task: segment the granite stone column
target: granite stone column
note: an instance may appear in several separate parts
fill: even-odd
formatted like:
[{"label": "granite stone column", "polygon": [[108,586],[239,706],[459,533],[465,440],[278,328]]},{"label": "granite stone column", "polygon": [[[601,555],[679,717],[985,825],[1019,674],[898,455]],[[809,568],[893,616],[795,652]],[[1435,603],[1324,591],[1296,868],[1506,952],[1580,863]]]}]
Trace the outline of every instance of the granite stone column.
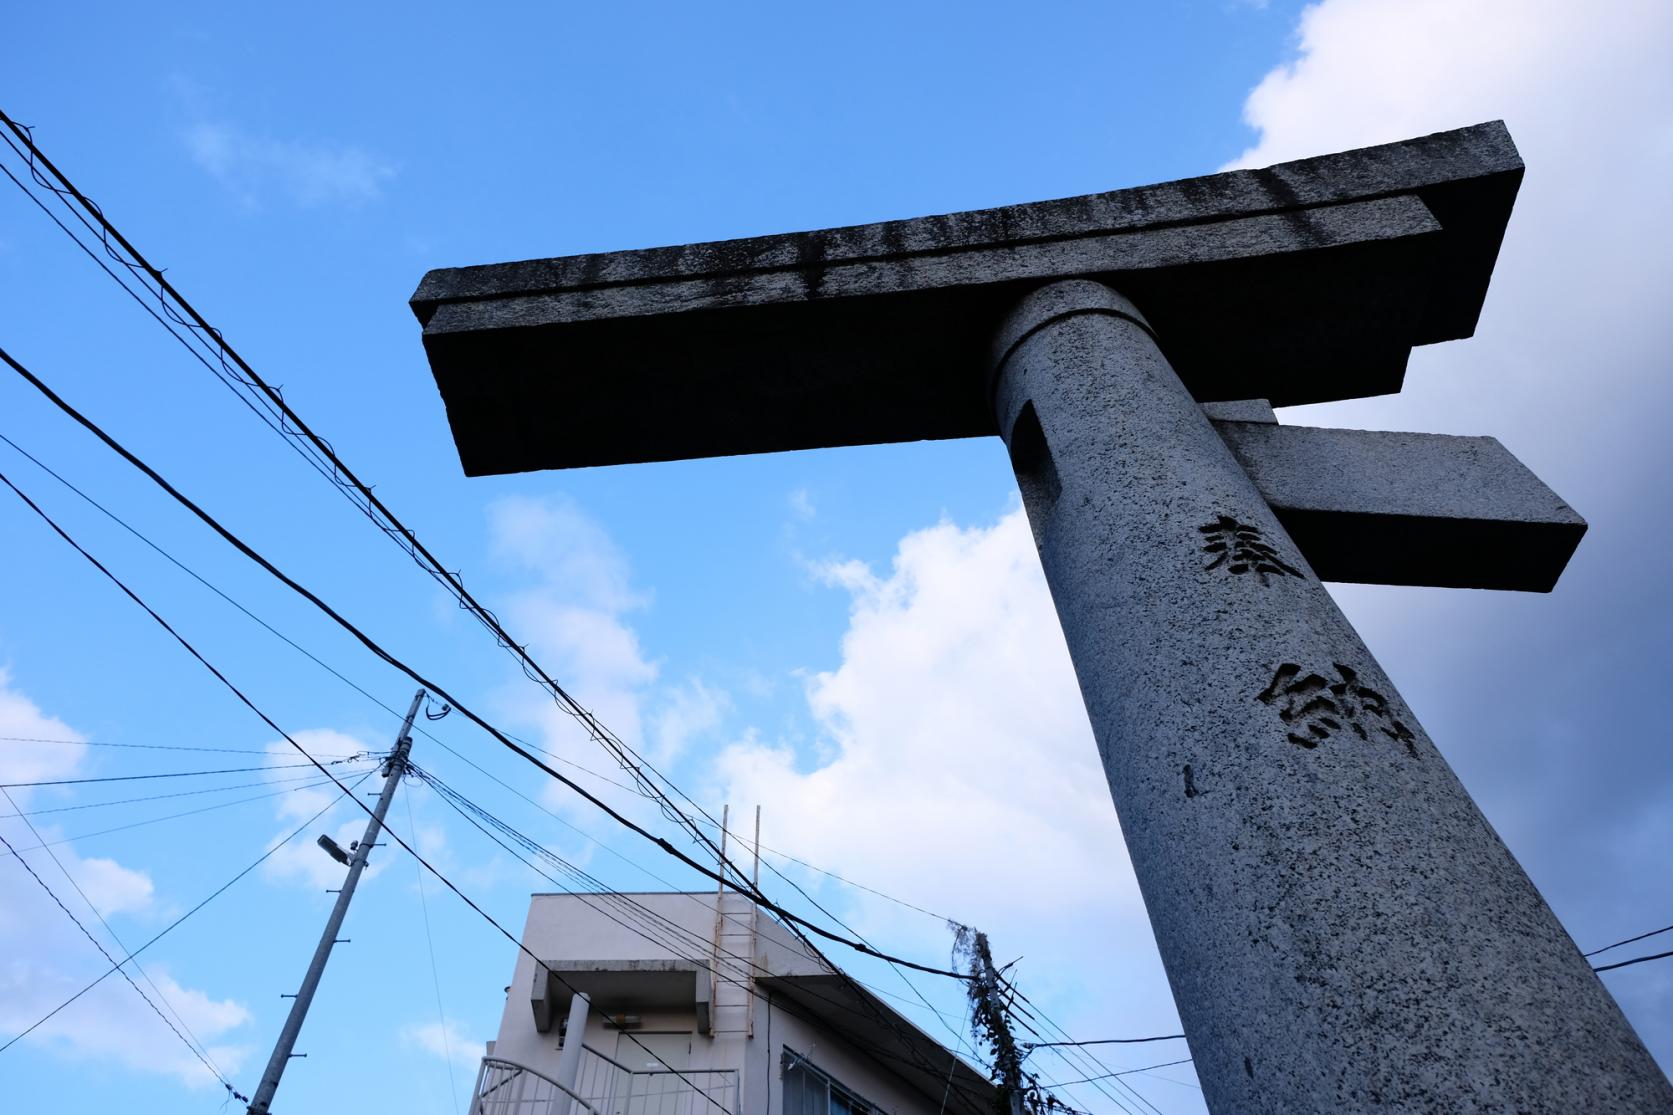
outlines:
[{"label": "granite stone column", "polygon": [[1010,451],[1130,852],[1210,1109],[1218,1113],[1673,1111],[1673,1091],[1601,983],[1466,792],[1164,358],[1139,311],[1098,282],[1068,279],[1028,295],[1000,330],[992,385],[996,415]]}]

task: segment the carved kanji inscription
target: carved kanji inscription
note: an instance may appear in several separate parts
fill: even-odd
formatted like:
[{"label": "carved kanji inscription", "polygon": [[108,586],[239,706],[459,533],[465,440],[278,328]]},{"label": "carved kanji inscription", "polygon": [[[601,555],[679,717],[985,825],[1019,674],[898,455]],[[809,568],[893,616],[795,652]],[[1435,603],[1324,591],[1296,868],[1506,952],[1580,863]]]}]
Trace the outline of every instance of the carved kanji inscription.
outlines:
[{"label": "carved kanji inscription", "polygon": [[1255,573],[1264,585],[1269,583],[1269,576],[1302,576],[1301,572],[1281,559],[1272,545],[1265,540],[1259,528],[1223,514],[1213,521],[1198,528],[1204,539],[1203,552],[1212,556],[1212,560],[1204,567],[1206,571],[1221,568],[1234,575]]},{"label": "carved kanji inscription", "polygon": [[1361,682],[1355,669],[1339,663],[1333,663],[1334,679],[1315,672],[1304,673],[1299,664],[1282,663],[1257,699],[1278,709],[1280,719],[1289,727],[1288,740],[1298,746],[1311,750],[1341,731],[1351,731],[1366,742],[1377,734],[1403,744],[1413,758],[1418,757],[1414,733],[1393,714],[1385,697]]}]

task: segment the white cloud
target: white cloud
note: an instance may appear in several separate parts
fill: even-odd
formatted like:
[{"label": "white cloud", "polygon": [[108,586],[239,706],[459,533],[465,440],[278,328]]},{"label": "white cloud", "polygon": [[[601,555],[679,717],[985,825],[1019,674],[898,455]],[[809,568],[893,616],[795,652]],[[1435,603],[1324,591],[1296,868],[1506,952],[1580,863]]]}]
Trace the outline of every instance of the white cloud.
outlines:
[{"label": "white cloud", "polygon": [[[488,507],[493,552],[503,566],[527,579],[526,586],[509,594],[502,612],[508,629],[527,641],[531,654],[580,702],[631,747],[648,755],[656,765],[676,761],[695,739],[716,732],[731,704],[728,694],[694,676],[658,688],[660,666],[646,656],[630,620],[632,613],[651,606],[651,597],[633,586],[629,561],[603,528],[572,500],[559,494],[541,498],[505,496]],[[570,761],[611,774],[614,765],[582,727],[539,688],[518,675],[506,686],[501,698],[514,719],[535,725],[546,749]],[[554,782],[547,785],[547,803],[590,831],[599,823],[597,816]],[[644,801],[579,776],[630,814],[655,816]]]},{"label": "white cloud", "polygon": [[[62,832],[42,822],[31,830],[22,817],[0,817],[0,831],[21,856],[0,855],[0,1033],[15,1034],[31,1025],[108,967],[108,962],[68,919],[23,864],[27,865],[115,956],[122,952],[68,880],[67,874],[105,918],[114,922],[125,916],[155,917],[159,907],[150,875],[106,857],[81,857],[71,844],[57,844],[50,852],[36,845],[60,839]],[[193,1088],[219,1087],[213,1076],[119,976],[113,975],[33,1032],[25,1041],[74,1061],[119,1064],[133,1070],[170,1076]],[[152,984],[140,980],[150,998],[208,1044],[210,1056],[226,1073],[237,1073],[250,1047],[223,1039],[250,1019],[246,1007],[180,984],[160,967],[146,966]],[[8,741],[0,750],[0,781],[10,782],[72,776],[85,764],[85,747]],[[85,741],[69,724],[45,712],[11,684],[10,673],[0,668],[0,736]],[[29,810],[31,790],[8,790],[18,809]],[[11,803],[0,800],[6,814],[12,813]]]},{"label": "white cloud", "polygon": [[[503,497],[488,508],[493,553],[501,562],[534,582],[511,596],[505,610],[508,629],[527,641],[532,655],[604,722],[635,746],[642,738],[640,706],[647,686],[657,678],[657,666],[645,658],[636,635],[623,616],[648,605],[649,599],[631,586],[629,563],[605,530],[567,497]],[[508,697],[525,717],[541,724],[551,747],[583,761],[597,757],[583,730],[535,687],[518,680]]]},{"label": "white cloud", "polygon": [[[764,843],[879,889],[976,925],[990,933],[998,949],[1040,957],[1036,990],[1071,973],[1046,957],[1097,955],[1115,946],[1127,951],[1126,1004],[1135,986],[1157,991],[1162,978],[1079,692],[1023,513],[1018,507],[991,526],[965,529],[945,522],[904,537],[890,569],[882,575],[857,562],[829,563],[821,573],[852,596],[840,667],[808,678],[807,697],[824,739],[812,762],[788,746],[747,736],[720,754],[713,773],[728,801],[764,804]],[[842,896],[857,926],[925,956],[949,945],[944,927],[853,891]],[[1173,1011],[1166,994],[1136,1016],[1167,1018]]]},{"label": "white cloud", "polygon": [[721,726],[724,717],[731,707],[731,699],[727,693],[696,678],[688,678],[685,682],[659,694],[658,707],[651,717],[652,761],[659,766],[665,766],[680,759],[693,739],[713,732]]},{"label": "white cloud", "polygon": [[184,140],[189,154],[198,165],[235,193],[247,204],[257,204],[270,190],[277,190],[299,205],[310,206],[335,203],[360,204],[377,199],[397,171],[392,163],[358,146],[309,143],[254,135],[224,124],[200,123],[186,130]]},{"label": "white cloud", "polygon": [[[1569,925],[1600,907],[1623,932],[1651,926],[1668,817],[1673,814],[1673,769],[1650,703],[1665,686],[1667,590],[1652,558],[1669,544],[1664,483],[1673,461],[1663,430],[1673,393],[1664,371],[1673,325],[1662,304],[1673,285],[1673,210],[1663,198],[1673,173],[1673,5],[1623,2],[1577,5],[1538,0],[1326,0],[1303,13],[1293,59],[1275,69],[1250,96],[1244,114],[1260,138],[1234,165],[1260,165],[1505,118],[1529,166],[1476,340],[1417,350],[1403,395],[1285,414],[1285,421],[1497,435],[1593,520],[1593,532],[1555,596],[1345,588],[1337,594]],[[1052,1013],[1076,1032],[1124,1033],[1171,1010],[1055,617],[1020,513],[987,530],[942,525],[907,536],[886,575],[857,562],[825,564],[818,573],[855,600],[840,668],[813,678],[807,694],[825,738],[816,757],[749,735],[723,754],[716,771],[729,800],[766,803],[766,843],[991,930],[998,950],[1037,956],[1031,978],[1060,984]],[[1673,1044],[1666,980],[1647,970],[1611,985],[1664,1062]],[[905,933],[899,913],[850,891],[842,897],[867,926]],[[1090,970],[1099,973],[1090,990],[1062,986]],[[1120,1003],[1100,1001],[1117,969]]]},{"label": "white cloud", "polygon": [[[346,851],[365,833],[366,813],[347,801],[333,784],[293,788],[277,796],[275,810],[284,827],[269,840],[270,848],[286,838],[301,822],[330,807],[309,830],[280,847],[262,865],[262,874],[270,881],[290,881],[319,892],[341,887],[346,869],[317,845],[317,835],[328,834]],[[322,756],[375,753],[379,750],[348,734],[330,729],[311,729],[292,732],[290,737],[311,755]],[[289,742],[278,740],[267,743],[266,751],[276,767],[264,776],[275,783],[305,772],[290,764],[304,762]],[[367,882],[383,871],[392,857],[374,856],[361,876]],[[360,775],[350,776],[344,765],[329,767],[339,780],[351,785]],[[363,786],[382,787],[376,775]]]},{"label": "white cloud", "polygon": [[799,487],[791,491],[788,501],[792,514],[796,519],[804,522],[809,521],[816,517],[817,511],[811,495],[806,488]]},{"label": "white cloud", "polygon": [[[1673,543],[1664,479],[1673,466],[1665,425],[1673,393],[1666,371],[1673,329],[1665,304],[1673,279],[1673,210],[1665,198],[1673,170],[1673,6],[1654,0],[1577,4],[1548,0],[1326,0],[1302,14],[1294,59],[1272,71],[1249,96],[1244,116],[1260,137],[1236,164],[1257,165],[1504,118],[1528,166],[1475,339],[1414,351],[1405,391],[1395,397],[1299,409],[1284,421],[1495,435],[1589,519],[1592,527],[1562,582],[1549,598],[1346,587],[1336,593],[1500,831],[1584,948],[1665,923],[1664,852],[1673,804],[1673,770],[1654,697],[1666,688],[1666,621],[1673,599],[1653,555]],[[1608,978],[1629,1017],[1664,1065],[1673,1064],[1673,978],[1649,966]]]},{"label": "white cloud", "polygon": [[438,1059],[450,1060],[455,1067],[474,1074],[484,1050],[484,1042],[466,1035],[455,1022],[432,1021],[423,1023],[410,1023],[403,1026],[400,1032],[402,1043],[420,1049]]},{"label": "white cloud", "polygon": [[[0,667],[0,736],[8,737],[0,748],[0,780],[9,783],[35,782],[70,776],[77,770],[86,749],[73,744],[87,739],[62,720],[45,713],[22,693],[12,687],[9,668]],[[20,808],[24,808],[31,794],[27,787],[10,791]]]}]

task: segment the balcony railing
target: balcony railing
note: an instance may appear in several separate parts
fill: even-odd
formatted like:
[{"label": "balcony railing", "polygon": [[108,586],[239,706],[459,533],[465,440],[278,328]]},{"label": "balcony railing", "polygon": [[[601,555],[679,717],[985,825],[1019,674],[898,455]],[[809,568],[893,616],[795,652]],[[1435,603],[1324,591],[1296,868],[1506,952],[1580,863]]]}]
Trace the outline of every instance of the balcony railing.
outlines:
[{"label": "balcony railing", "polygon": [[584,1045],[576,1085],[570,1090],[531,1068],[493,1057],[483,1058],[469,1115],[720,1115],[738,1112],[738,1071],[730,1069],[634,1070]]},{"label": "balcony railing", "polygon": [[515,1063],[486,1056],[481,1063],[469,1115],[603,1115],[599,1109],[577,1094],[537,1071]]}]

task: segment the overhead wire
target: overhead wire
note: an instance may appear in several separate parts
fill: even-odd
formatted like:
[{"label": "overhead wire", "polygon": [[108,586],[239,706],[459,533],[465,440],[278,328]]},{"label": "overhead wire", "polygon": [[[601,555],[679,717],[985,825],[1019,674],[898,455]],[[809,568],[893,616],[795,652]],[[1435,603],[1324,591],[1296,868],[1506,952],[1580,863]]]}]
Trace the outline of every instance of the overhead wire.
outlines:
[{"label": "overhead wire", "polygon": [[[0,789],[35,788],[179,778],[202,777],[273,770],[296,769],[310,765],[301,763],[290,763],[214,770],[164,772],[122,775],[96,776],[0,783]],[[328,761],[327,765],[338,765],[352,760],[339,759]]]},{"label": "overhead wire", "polygon": [[1135,1038],[1118,1038],[1077,1041],[1070,1040],[1024,1043],[1029,1049],[1081,1047],[1116,1044],[1138,1044],[1169,1040],[1184,1039],[1186,1035],[1182,1034],[1159,1035]]},{"label": "overhead wire", "polygon": [[[133,968],[151,989],[180,1028],[176,1032],[184,1031],[184,1038],[199,1057],[223,1083],[227,1083],[226,1074],[215,1061],[205,1043],[192,1031],[191,1027],[162,990],[140,964],[136,961]],[[70,884],[87,908],[92,912],[119,949],[124,950],[129,948],[103,914],[28,818],[20,815],[20,819],[37,842],[37,848],[45,851],[60,873]],[[16,812],[19,808],[9,789],[0,788],[0,792]],[[8,844],[8,854],[23,863],[20,850]]]},{"label": "overhead wire", "polygon": [[231,1096],[247,1102],[248,1098],[238,1091],[221,1071],[212,1064],[206,1056],[156,1004],[121,966],[105,947],[64,903],[28,862],[18,853],[4,834],[0,832],[0,841],[37,884],[107,960],[113,964],[129,985]]},{"label": "overhead wire", "polygon": [[[144,273],[156,284],[158,301],[168,309],[169,316],[194,334],[211,337],[217,346],[216,354],[224,368],[229,357],[243,370],[243,377],[233,373],[233,378],[246,389],[261,391],[280,418],[279,432],[291,438],[303,437],[330,462],[330,471],[327,475],[339,489],[350,495],[350,487],[365,499],[365,511],[387,536],[401,543],[403,548],[428,574],[442,582],[459,598],[461,606],[475,615],[495,636],[498,643],[519,658],[525,673],[546,686],[569,714],[575,717],[595,740],[605,746],[625,769],[659,801],[665,814],[682,823],[700,843],[706,844],[717,853],[721,866],[718,881],[727,886],[726,874],[728,867],[741,883],[744,875],[701,830],[697,822],[669,800],[655,781],[644,773],[648,769],[677,793],[713,827],[716,823],[705,810],[606,728],[571,696],[528,655],[527,648],[515,642],[489,611],[481,606],[465,588],[457,574],[446,570],[421,543],[413,532],[402,525],[368,486],[360,482],[323,439],[318,437],[285,402],[279,389],[269,386],[224,339],[166,280],[161,271],[152,266],[104,216],[98,208],[68,180],[34,143],[27,128],[0,112],[0,118],[27,147],[27,162],[36,181],[54,193],[67,205],[66,197],[72,197],[92,214],[100,226],[96,230],[87,225],[101,240],[107,253],[136,274]],[[855,941],[842,938],[775,906],[752,886],[747,889],[739,886],[739,890],[763,908],[785,916],[793,932],[801,936],[801,926],[863,953],[878,955],[875,951]],[[512,746],[504,736],[489,728],[491,734],[554,777],[587,796],[586,792],[533,758],[527,750]],[[935,974],[964,978],[958,973],[902,961],[905,966]],[[652,836],[631,822],[625,822],[667,851],[675,852],[666,840]],[[64,188],[57,187],[44,179],[36,167],[37,160],[61,182]],[[133,262],[121,259],[109,244],[113,237],[132,258]],[[167,306],[165,296],[185,310],[191,320],[184,319]],[[714,875],[682,854],[674,853],[689,865],[706,874]],[[6,361],[30,379],[26,372],[8,357]],[[480,726],[488,728],[478,717],[470,716]],[[287,428],[287,422],[296,426],[296,432]],[[609,813],[609,807],[592,799]],[[424,684],[411,670],[405,671]],[[9,144],[16,153],[19,149],[8,140]],[[914,906],[926,915],[932,912]],[[896,902],[902,901],[873,891]],[[300,587],[280,575],[295,588]],[[361,636],[363,642],[370,642]]]},{"label": "overhead wire", "polygon": [[[1085,1082],[1100,1094],[1119,1103],[1109,1088],[1114,1087],[1123,1088],[1133,1098],[1152,1111],[1158,1110],[1152,1102],[1129,1083],[1111,1075],[1115,1071],[1085,1046],[1074,1044],[1052,1044],[1049,1040],[1025,1044],[1024,1058],[1036,1048],[1045,1048],[1063,1064],[1096,1079],[1089,1079]],[[1015,1009],[1027,1019],[1037,1022],[1063,1042],[1074,1042],[1067,1031],[1053,1020],[1018,987],[1001,975],[999,980],[1010,992]],[[1023,1023],[1035,1037],[1045,1039],[1045,1035],[1028,1023]]]},{"label": "overhead wire", "polygon": [[[311,762],[346,794],[348,790],[324,765],[313,759],[301,745],[258,706],[233,682],[131,588],[77,542],[48,514],[1,471],[0,483],[9,488],[60,537],[163,629],[221,684],[300,754]],[[382,830],[427,869],[462,901],[523,953],[538,962],[540,958],[497,920],[437,869],[385,821]],[[725,1115],[736,1115],[693,1084],[694,1090]],[[355,805],[370,816],[376,816],[371,807],[349,794]],[[679,1070],[670,1070],[687,1083],[692,1084]],[[631,1040],[645,1048],[630,1032],[623,1031]],[[561,975],[553,974],[568,986]]]},{"label": "overhead wire", "polygon": [[1651,961],[1673,957],[1673,950],[1637,957],[1627,960],[1595,967],[1592,969],[1596,974],[1628,967]]},{"label": "overhead wire", "polygon": [[[833,932],[784,908],[758,891],[724,855],[719,855],[722,871],[714,871],[628,817],[579,784],[535,756],[450,693],[380,645],[313,592],[290,577],[71,404],[2,347],[0,359],[61,410],[143,474],[237,550],[319,610],[379,658],[440,697],[501,744],[576,793],[617,822],[710,879],[734,887],[764,909],[768,909],[805,930],[862,953],[883,958],[880,953],[861,942]],[[888,958],[908,968],[967,981],[967,975],[897,957]],[[7,485],[80,552],[80,548],[37,505],[7,480]],[[728,878],[725,872],[729,866],[736,878]]]},{"label": "overhead wire", "polygon": [[[21,850],[26,851],[57,846],[201,814],[282,795],[320,787],[327,784],[327,779],[317,779],[265,793],[155,817],[85,833],[80,833],[41,843]],[[33,815],[27,812],[18,812],[3,817],[27,817]],[[214,791],[196,791],[203,794]]]},{"label": "overhead wire", "polygon": [[[766,1001],[770,997],[759,991],[749,992],[747,980],[748,975],[772,976],[776,974],[753,958],[739,955],[623,894],[605,887],[596,878],[498,818],[457,791],[430,772],[415,766],[411,772],[431,786],[440,798],[499,847],[556,886],[564,884],[525,857],[525,853],[542,859],[574,882],[592,888],[591,892],[566,889],[567,893],[612,922],[677,956],[706,967],[710,955],[731,965],[731,983]],[[839,1010],[864,1017],[868,1022],[879,1022],[907,1037],[896,1022],[879,1014],[864,996],[859,997],[864,1010],[816,991],[808,991],[811,996]],[[926,1063],[920,1054],[908,1063],[935,1076],[940,1068]],[[872,1050],[885,1057],[904,1061],[899,1055],[877,1047]],[[828,970],[831,964],[810,947],[809,956],[820,959]],[[525,849],[523,854],[506,844],[507,840]],[[700,896],[686,895],[696,901]],[[848,977],[857,986],[866,987]]]},{"label": "overhead wire", "polygon": [[[403,714],[281,631],[155,541],[4,433],[0,433],[0,440],[62,486],[102,514],[240,613],[398,721],[403,720]],[[556,762],[576,769],[624,790],[643,795],[643,790],[614,780],[586,766],[520,740],[528,746]],[[0,737],[24,742],[81,743],[86,746],[165,748],[161,745],[147,745],[40,739],[20,737]],[[266,753],[256,749],[225,749],[239,753]],[[206,748],[174,748],[181,750],[217,750]],[[431,734],[420,726],[419,731]]]},{"label": "overhead wire", "polygon": [[1644,940],[1673,930],[1673,925],[1669,925],[1620,940],[1582,954],[1586,959],[1622,946]]},{"label": "overhead wire", "polygon": [[[83,491],[36,457],[10,439],[0,433],[0,440],[4,440],[28,460],[86,502],[120,525],[185,572],[213,591],[248,617],[253,620],[316,663],[363,695],[373,700],[378,706],[383,708],[392,715],[398,715],[391,708],[368,693],[362,688],[350,681],[339,672],[279,632],[246,608],[237,601],[219,589],[207,580],[174,557],[156,543],[133,527],[120,517]],[[941,1020],[944,1025],[948,1025],[944,1017],[927,1000],[898,967],[891,965],[892,968],[913,993],[917,1000]],[[823,913],[831,917],[846,929],[853,933],[851,928],[832,915],[830,911],[812,899],[794,880],[790,879],[781,872],[769,862],[768,866],[770,870],[784,878],[818,908]],[[578,764],[569,763],[588,773],[626,789],[634,789],[615,782]],[[449,752],[468,762],[470,761],[442,741],[436,740]],[[913,905],[882,894],[882,892],[872,890],[872,893],[878,894],[891,900],[909,906]],[[799,859],[795,861],[816,870],[820,870],[814,865]],[[949,1026],[949,1032],[953,1033],[956,1041],[962,1041],[961,1036]],[[561,762],[566,761],[545,751],[541,752]],[[437,738],[421,727],[420,730],[433,739]],[[913,908],[929,914],[929,911],[923,911],[921,907],[911,906]],[[481,772],[482,768],[473,763],[469,763]],[[503,786],[507,785],[495,777],[494,781],[498,782]],[[833,873],[824,872],[836,878],[842,878]],[[518,797],[525,797],[519,793]],[[786,857],[794,859],[796,857]],[[870,890],[872,888],[862,888]]]},{"label": "overhead wire", "polygon": [[[328,441],[316,434],[283,398],[282,390],[267,383],[224,338],[106,217],[100,207],[78,189],[35,143],[31,129],[0,111],[0,119],[13,135],[0,134],[7,147],[24,160],[34,181],[52,193],[100,243],[106,255],[135,275],[149,280],[162,313],[186,330],[185,336],[175,330],[8,169],[5,173],[42,211],[199,361],[230,388],[242,387],[263,403],[269,414],[251,406],[271,429],[279,433],[363,513],[493,634],[497,644],[517,658],[524,674],[547,689],[565,712],[572,716],[656,800],[665,813],[718,855],[720,851],[691,819],[671,801],[652,777],[667,785],[692,807],[713,821],[699,805],[580,704],[508,634],[498,619],[466,589],[459,572],[448,570],[339,457]],[[188,336],[207,349],[209,337],[220,369],[193,346]],[[42,168],[62,185],[53,185]],[[229,359],[240,369],[236,373],[227,363]]]},{"label": "overhead wire", "polygon": [[[1063,1087],[1080,1084],[1090,1083],[1099,1080],[1151,1072],[1158,1069],[1190,1063],[1194,1058],[1187,1057],[1182,1059],[1115,1071],[1098,1077],[1091,1077],[1079,1080],[1052,1083],[1042,1087]],[[1177,1081],[1172,1081],[1176,1083],[1184,1083]]]},{"label": "overhead wire", "polygon": [[314,776],[310,774],[281,779],[270,779],[185,791],[95,802],[83,802],[70,805],[29,810],[0,817],[19,816],[36,817],[46,815],[185,797],[220,793],[255,787],[305,781]]},{"label": "overhead wire", "polygon": [[[223,884],[142,944],[53,1008],[30,1025],[0,1045],[1,1054],[71,1005],[124,965],[136,958],[197,913],[272,856],[337,804],[338,799],[334,798],[326,805]],[[350,786],[337,785],[342,794],[355,801],[353,792],[372,772],[366,772]]]},{"label": "overhead wire", "polygon": [[[444,1056],[453,1104],[452,1110],[458,1110],[458,1096],[446,1014],[443,1002],[423,878],[424,871],[415,863],[414,867],[420,901],[421,911],[436,1003]],[[410,787],[404,783],[401,788],[403,800],[409,820],[409,831],[417,838],[418,831],[412,808]]]},{"label": "overhead wire", "polygon": [[[612,732],[578,702],[508,634],[495,616],[472,597],[458,576],[441,565],[411,530],[404,527],[366,484],[361,483],[325,440],[318,438],[276,389],[270,388],[209,323],[166,280],[103,215],[36,146],[27,128],[0,113],[0,117],[27,148],[27,159],[31,175],[68,206],[66,199],[73,197],[97,222],[100,228],[94,231],[80,212],[77,218],[100,238],[107,254],[136,274],[143,272],[155,283],[158,300],[172,318],[192,332],[213,338],[223,369],[229,356],[242,369],[243,375],[233,377],[246,388],[259,388],[281,415],[280,432],[292,433],[284,424],[286,418],[297,427],[296,435],[304,437],[332,463],[330,477],[345,494],[351,485],[364,499],[364,509],[387,536],[400,540],[403,549],[433,577],[445,583],[466,610],[471,611],[494,634],[497,642],[519,659],[525,674],[545,686],[565,709],[656,799],[666,816],[682,824],[699,843],[706,844],[716,854],[720,865],[719,881],[725,886],[728,867],[742,884],[743,872],[727,860],[722,847],[710,840],[695,821],[669,799],[646,770],[684,799],[694,809],[713,824],[713,818],[694,800]],[[816,933],[872,955],[880,955],[865,943],[840,937],[780,908],[795,935],[803,938],[802,925]],[[747,891],[757,904],[772,905],[751,882]],[[960,979],[959,974],[905,962],[906,966]],[[59,187],[46,180],[36,166],[37,159],[63,186]],[[553,777],[562,777],[533,758],[525,748],[518,751]],[[191,320],[185,320],[167,306],[165,295],[187,313]],[[124,259],[113,250],[109,241],[114,237],[133,262]],[[674,851],[667,841],[652,837],[667,851]],[[120,283],[120,278],[100,261],[101,267]],[[56,223],[80,243],[79,239],[54,217]],[[916,996],[923,997],[909,980],[905,980]],[[170,329],[170,333],[185,344],[184,337]],[[693,866],[703,869],[688,857],[680,856]],[[17,147],[8,139],[8,143],[16,153]],[[470,717],[481,725],[488,727],[474,716]]]},{"label": "overhead wire", "polygon": [[[227,754],[269,754],[264,748],[226,748],[174,745],[124,743],[39,737],[0,736],[0,742],[24,742],[87,747],[222,753]],[[354,758],[350,755],[320,753],[321,758]],[[0,433],[0,440],[7,440],[4,435]]]},{"label": "overhead wire", "polygon": [[[884,899],[892,903],[925,915],[942,923],[959,920],[933,911],[847,878],[842,875],[765,844],[760,844],[760,850],[778,856],[787,861],[833,879],[845,885]],[[731,831],[730,835],[737,839],[744,839],[746,835]],[[718,824],[710,824],[718,829]]]}]

